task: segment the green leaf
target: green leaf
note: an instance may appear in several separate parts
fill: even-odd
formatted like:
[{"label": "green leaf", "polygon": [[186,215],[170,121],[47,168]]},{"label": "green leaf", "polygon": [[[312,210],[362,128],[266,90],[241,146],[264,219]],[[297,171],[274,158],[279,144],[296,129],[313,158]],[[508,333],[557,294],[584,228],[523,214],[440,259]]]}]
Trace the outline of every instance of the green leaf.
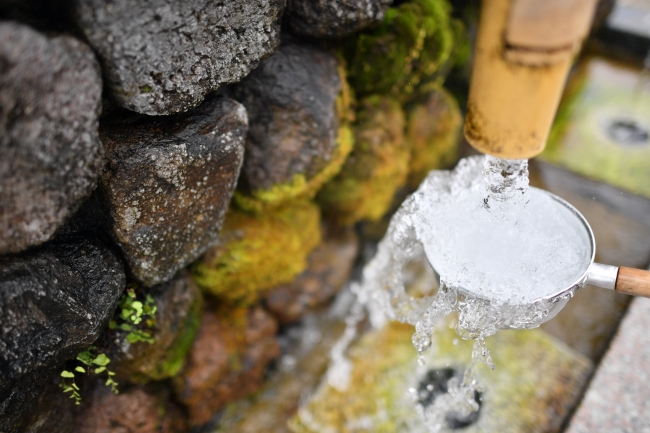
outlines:
[{"label": "green leaf", "polygon": [[72,391],[73,391],[75,390],[71,387],[66,387],[63,391],[64,393]]},{"label": "green leaf", "polygon": [[78,365],[75,369],[75,371],[82,373],[86,373],[86,371],[83,367],[79,366]]},{"label": "green leaf", "polygon": [[124,323],[120,325],[120,329],[124,331],[130,331],[132,330],[132,326],[126,323]]},{"label": "green leaf", "polygon": [[106,370],[106,367],[99,367],[94,370],[95,374],[99,374]]},{"label": "green leaf", "polygon": [[101,353],[103,354],[99,354],[93,361],[94,364],[101,366],[105,366],[110,363],[110,360],[105,354]]},{"label": "green leaf", "polygon": [[77,385],[73,382],[71,385],[72,388],[74,388],[74,390],[79,391],[79,389]]},{"label": "green leaf", "polygon": [[114,330],[112,329],[116,329],[118,325],[117,324],[114,320],[111,320],[109,323],[109,329]]},{"label": "green leaf", "polygon": [[115,376],[115,373],[111,371],[108,371],[108,375],[111,376]]},{"label": "green leaf", "polygon": [[74,378],[74,373],[65,370],[61,372],[61,377],[68,378]]}]

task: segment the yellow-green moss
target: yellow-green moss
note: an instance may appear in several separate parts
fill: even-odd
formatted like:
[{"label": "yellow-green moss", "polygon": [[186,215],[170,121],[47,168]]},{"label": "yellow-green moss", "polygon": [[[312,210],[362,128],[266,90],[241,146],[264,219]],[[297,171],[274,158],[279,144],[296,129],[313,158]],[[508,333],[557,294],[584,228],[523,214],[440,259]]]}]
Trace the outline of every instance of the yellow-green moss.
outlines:
[{"label": "yellow-green moss", "polygon": [[411,150],[411,157],[409,167],[408,186],[415,190],[431,170],[445,168],[454,163],[458,156],[458,144],[462,121],[462,117],[457,102],[446,90],[439,88],[427,94],[423,103],[412,106],[408,113],[406,132],[406,141]]},{"label": "yellow-green moss", "polygon": [[320,215],[318,207],[309,201],[299,201],[282,208],[270,209],[259,215],[252,215],[232,208],[226,216],[219,245],[208,252],[193,268],[193,274],[196,282],[204,290],[226,300],[248,303],[257,300],[261,292],[281,283],[289,282],[307,267],[307,254],[321,242]]},{"label": "yellow-green moss", "polygon": [[326,216],[341,225],[351,225],[361,220],[379,220],[389,208],[395,191],[405,183],[407,174],[410,151],[404,140],[404,115],[398,102],[392,98],[380,96],[371,96],[360,102],[360,108],[353,129],[355,137],[355,146],[339,174],[323,187],[317,198]]},{"label": "yellow-green moss", "polygon": [[341,81],[341,89],[335,101],[335,107],[339,125],[336,140],[336,147],[329,160],[322,164],[324,168],[308,180],[304,173],[295,173],[290,182],[277,184],[268,189],[255,190],[248,194],[238,190],[234,192],[233,201],[236,206],[243,210],[254,213],[261,213],[268,209],[281,206],[295,200],[312,199],[324,184],[337,174],[341,169],[346,159],[353,147],[354,137],[349,126],[350,121],[354,119],[354,113],[352,109],[353,97],[347,79],[344,59],[339,57],[338,73]]},{"label": "yellow-green moss", "polygon": [[450,4],[445,0],[411,0],[401,4],[396,8],[389,8],[381,24],[346,41],[343,51],[349,65],[349,81],[358,98],[374,94],[389,94],[403,100],[420,88],[424,87],[437,80],[449,69],[446,65],[453,62],[452,55],[455,50],[454,36],[460,24],[452,24]]}]

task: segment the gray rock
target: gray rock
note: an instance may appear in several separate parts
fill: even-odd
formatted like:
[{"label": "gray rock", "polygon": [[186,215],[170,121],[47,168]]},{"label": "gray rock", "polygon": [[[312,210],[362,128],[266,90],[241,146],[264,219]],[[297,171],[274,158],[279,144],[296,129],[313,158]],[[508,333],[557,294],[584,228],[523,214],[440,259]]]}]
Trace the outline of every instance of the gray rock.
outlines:
[{"label": "gray rock", "polygon": [[92,52],[86,45],[68,36],[49,38],[25,26],[9,22],[0,23],[0,146],[0,254],[16,253],[49,240],[55,232],[78,207],[94,188],[102,166],[103,149],[98,137],[98,117],[100,109],[102,83],[99,68]]},{"label": "gray rock", "polygon": [[336,99],[341,88],[341,81],[337,71],[337,61],[334,56],[314,45],[290,42],[282,46],[278,52],[264,62],[245,79],[234,87],[234,97],[246,106],[249,116],[250,124],[246,146],[246,157],[243,170],[243,179],[250,190],[269,189],[275,184],[289,183],[295,174],[302,174],[308,180],[315,176],[328,164],[335,149],[338,123],[336,108]]},{"label": "gray rock", "polygon": [[143,117],[103,124],[100,135],[107,149],[107,166],[100,180],[100,195],[106,210],[111,216],[111,233],[121,248],[134,277],[146,286],[152,286],[169,280],[179,270],[197,258],[216,242],[223,218],[238,178],[243,158],[247,121],[246,110],[242,105],[230,99],[212,96],[191,113],[164,118]]},{"label": "gray rock", "polygon": [[370,25],[380,22],[383,18],[386,11],[393,1],[389,0],[288,0],[286,15],[288,23],[292,30],[298,34],[319,38],[334,38],[347,36]]},{"label": "gray rock", "polygon": [[55,241],[16,256],[0,256],[0,396],[4,396],[10,381],[38,370],[58,368],[63,361],[74,357],[95,341],[113,313],[125,284],[125,276],[121,262],[115,254],[97,239],[72,237],[59,241]]},{"label": "gray rock", "polygon": [[263,59],[275,51],[279,43],[280,18],[287,0],[233,0],[212,3],[206,0],[154,0],[150,1],[116,0],[108,3],[104,0],[76,0],[74,8],[76,21],[103,62],[106,79],[115,99],[124,107],[137,112],[152,115],[172,114],[186,111],[198,105],[207,93],[224,84],[238,81],[249,73]]}]

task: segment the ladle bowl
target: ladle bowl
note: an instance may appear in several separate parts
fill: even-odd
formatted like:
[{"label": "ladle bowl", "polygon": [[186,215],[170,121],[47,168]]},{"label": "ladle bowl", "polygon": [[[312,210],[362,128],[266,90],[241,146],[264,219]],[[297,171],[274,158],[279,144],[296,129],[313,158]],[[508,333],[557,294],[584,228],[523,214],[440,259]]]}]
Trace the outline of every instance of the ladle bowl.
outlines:
[{"label": "ladle bowl", "polygon": [[578,226],[583,228],[586,235],[583,239],[588,239],[590,252],[588,261],[585,261],[585,269],[568,287],[558,287],[555,292],[535,300],[533,302],[556,299],[542,323],[554,318],[567,304],[571,296],[565,296],[586,285],[590,285],[612,290],[629,295],[650,297],[650,272],[632,268],[612,266],[594,262],[596,250],[596,244],[593,232],[586,218],[573,206],[556,195],[543,190],[536,189],[540,192],[546,194],[560,205],[567,209],[579,222]]}]

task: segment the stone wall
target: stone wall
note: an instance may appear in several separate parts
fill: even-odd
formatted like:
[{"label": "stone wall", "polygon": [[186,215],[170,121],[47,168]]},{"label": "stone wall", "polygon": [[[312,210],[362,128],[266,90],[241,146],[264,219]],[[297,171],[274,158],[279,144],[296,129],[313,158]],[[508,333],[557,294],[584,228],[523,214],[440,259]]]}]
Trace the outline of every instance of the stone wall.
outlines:
[{"label": "stone wall", "polygon": [[327,304],[347,280],[359,251],[359,237],[375,238],[395,200],[416,187],[429,170],[455,162],[461,115],[454,97],[442,87],[445,77],[467,50],[466,34],[446,0],[331,0],[316,2],[305,0],[149,0],[7,0],[0,4],[0,432],[182,432],[214,425],[225,405],[257,391],[281,350],[277,337],[286,327]]}]

